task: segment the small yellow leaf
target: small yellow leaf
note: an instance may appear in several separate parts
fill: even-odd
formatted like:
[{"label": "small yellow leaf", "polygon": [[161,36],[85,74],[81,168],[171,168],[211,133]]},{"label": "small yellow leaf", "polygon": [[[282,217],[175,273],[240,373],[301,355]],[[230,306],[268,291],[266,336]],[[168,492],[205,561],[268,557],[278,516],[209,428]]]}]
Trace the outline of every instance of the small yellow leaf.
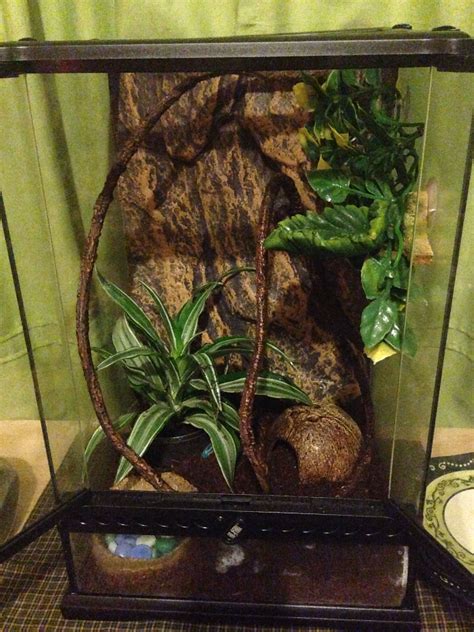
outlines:
[{"label": "small yellow leaf", "polygon": [[307,132],[308,131],[303,128],[298,131],[298,139],[300,144],[304,150],[306,150],[308,145],[308,141],[305,132]]},{"label": "small yellow leaf", "polygon": [[293,93],[296,99],[299,106],[306,110],[310,111],[314,111],[314,99],[315,93],[314,89],[310,86],[302,82],[293,85]]},{"label": "small yellow leaf", "polygon": [[397,353],[397,351],[385,342],[380,342],[380,343],[370,348],[365,347],[364,350],[365,353],[373,362],[375,364]]},{"label": "small yellow leaf", "polygon": [[308,143],[318,144],[314,136],[313,137],[307,128],[300,128],[298,131],[298,139],[304,150],[308,147]]},{"label": "small yellow leaf", "polygon": [[318,161],[316,169],[319,170],[325,170],[330,169],[332,168],[330,164],[321,156],[320,156]]},{"label": "small yellow leaf", "polygon": [[350,144],[349,139],[349,135],[346,131],[346,133],[339,133],[334,127],[330,126],[331,131],[333,137],[336,142],[337,145],[342,148],[348,148]]},{"label": "small yellow leaf", "polygon": [[325,127],[322,132],[321,135],[321,137],[327,140],[332,140],[332,135],[330,127]]}]

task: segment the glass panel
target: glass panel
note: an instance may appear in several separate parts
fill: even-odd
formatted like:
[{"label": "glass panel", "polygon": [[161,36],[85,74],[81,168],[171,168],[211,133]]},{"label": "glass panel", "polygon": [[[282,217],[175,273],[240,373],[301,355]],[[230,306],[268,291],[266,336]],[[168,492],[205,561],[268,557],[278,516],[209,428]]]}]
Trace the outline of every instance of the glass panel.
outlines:
[{"label": "glass panel", "polygon": [[[29,402],[34,402],[34,392],[27,350],[21,327],[13,280],[9,273],[10,269],[3,228],[3,222],[0,221],[0,251],[2,278],[0,286],[2,311],[0,338],[0,378],[2,398],[2,412],[0,422],[0,546],[11,537],[19,533],[26,524],[41,518],[54,508],[54,497],[52,490],[49,467],[40,420],[27,418],[31,409]],[[8,369],[13,362],[16,366],[15,376]],[[4,206],[0,195],[0,206]],[[36,506],[41,497],[41,502]]]},{"label": "glass panel", "polygon": [[72,534],[72,545],[79,590],[84,593],[144,596],[197,601],[214,601],[241,604],[316,605],[400,607],[406,594],[408,577],[408,552],[405,546],[393,544],[362,544],[327,542],[317,542],[311,539],[269,540],[247,539],[235,544],[228,544],[215,537],[183,537],[172,534],[154,536],[150,535],[132,535]]},{"label": "glass panel", "polygon": [[471,168],[469,192],[452,306],[447,334],[446,347],[442,370],[431,453],[427,475],[424,505],[424,526],[451,554],[474,574],[474,374],[473,365],[474,359],[472,317],[474,313],[474,294],[472,290],[471,266],[472,256],[472,238],[474,227],[474,173]]},{"label": "glass panel", "polygon": [[[280,160],[288,145],[270,144],[266,132],[261,138],[257,122],[265,115],[275,127],[275,136],[291,137],[290,151],[301,152],[301,146],[293,143],[305,118],[295,105],[292,89],[301,78],[298,73],[283,73],[279,80],[276,73],[261,91],[248,90],[238,119],[224,117],[222,131],[205,144],[205,129],[212,133],[208,99],[223,99],[218,107],[228,107],[235,93],[216,92],[214,79],[205,90],[190,91],[143,143],[121,179],[116,193],[123,216],[130,274],[129,292],[144,306],[163,336],[164,328],[150,308],[152,302],[141,281],[153,285],[173,317],[196,288],[236,265],[254,265],[254,230],[268,172],[260,160],[263,153]],[[271,322],[268,336],[296,360],[293,368],[273,357],[271,367],[293,378],[316,402],[327,396],[336,398],[364,432],[370,432],[356,376],[360,370],[346,340],[358,337],[359,322],[352,322],[365,305],[360,286],[360,270],[363,258],[354,258],[342,269],[316,256],[312,264],[300,257],[275,252],[270,304]],[[370,468],[350,492],[354,496],[385,497],[387,492],[397,400],[400,355],[375,367],[374,396],[376,405],[375,454]],[[119,149],[178,79],[149,75],[127,75],[112,82],[115,138]],[[207,306],[202,322],[206,328],[205,340],[224,334],[254,335],[255,288],[253,278],[243,275],[230,280]],[[337,486],[326,477],[311,487],[298,483],[298,458],[294,447],[277,435],[274,464],[270,468],[270,477],[280,467],[280,480],[272,479],[272,491],[287,494],[335,495]],[[401,120],[421,124],[426,120],[430,85],[430,69],[401,70],[399,84],[404,96]],[[227,492],[227,488],[208,443],[207,457],[202,456],[205,444],[184,454],[185,463],[171,465],[203,491]],[[237,468],[235,491],[257,493],[259,489],[250,468]],[[101,445],[91,459],[91,468],[103,478],[105,460],[111,463],[107,481],[112,482],[117,461],[105,456],[106,449]],[[256,426],[270,416],[274,419],[288,404],[259,400],[255,417]],[[295,202],[304,185],[296,174],[292,200],[283,200],[280,215],[291,214],[311,197]],[[159,466],[159,454],[163,447],[159,437],[145,454],[153,466]],[[137,406],[153,405],[157,394],[150,391],[139,396]],[[249,145],[241,134],[242,128],[254,134],[256,147]],[[345,135],[332,137],[333,151],[344,145]],[[239,393],[225,394],[229,402],[238,409]],[[394,86],[397,73],[384,72],[384,80]],[[231,150],[238,156],[231,169],[227,159]],[[327,442],[332,467],[336,448]],[[106,483],[92,475],[92,485],[100,487]],[[150,366],[150,359],[136,360],[137,366]],[[352,471],[355,461],[340,466]],[[311,441],[300,441],[302,452]],[[356,76],[348,73],[345,80],[356,81]],[[359,457],[360,444],[351,454]],[[240,359],[230,365],[240,369]]]},{"label": "glass panel", "polygon": [[[441,79],[428,69],[403,69],[397,81],[404,97],[402,120],[425,123],[430,106],[429,124],[418,149],[423,161],[419,198],[428,181],[436,180],[441,199],[429,233],[435,257],[430,265],[416,265],[411,280],[407,319],[419,342],[416,358],[396,355],[376,365],[372,375],[375,410],[375,455],[356,483],[345,486],[345,477],[357,473],[363,445],[360,432],[371,434],[359,383],[360,364],[355,353],[361,309],[365,304],[359,278],[365,252],[339,268],[322,256],[308,261],[276,252],[270,299],[270,338],[296,361],[293,367],[276,355],[269,366],[293,378],[316,401],[334,397],[354,421],[331,418],[333,431],[314,437],[325,444],[327,472],[309,485],[301,476],[303,463],[311,446],[313,437],[291,443],[283,432],[270,434],[269,425],[287,405],[259,399],[255,410],[262,427],[260,438],[276,438],[267,452],[273,493],[386,497],[390,478],[392,498],[416,506],[421,495],[437,361],[459,195],[462,152],[452,151],[452,162],[440,161],[441,149],[452,141],[440,103],[446,91],[461,91],[462,81],[455,74]],[[44,418],[60,497],[85,485],[84,449],[96,425],[76,352],[74,312],[80,257],[94,201],[102,186],[113,156],[178,79],[143,73],[112,79],[110,88],[105,76],[49,76],[6,80],[2,88],[10,101],[19,104],[6,115],[4,138],[13,145],[16,134],[22,147],[2,169],[6,202]],[[253,265],[256,220],[266,184],[272,172],[265,159],[280,160],[289,147],[306,169],[311,161],[302,151],[297,132],[308,119],[294,99],[293,87],[301,78],[298,73],[269,74],[270,87],[246,87],[244,98],[231,77],[218,86],[213,78],[206,89],[188,93],[142,143],[115,191],[121,208],[110,209],[100,247],[98,270],[135,297],[156,324],[159,320],[142,282],[152,284],[174,317],[196,288],[232,267]],[[175,469],[202,491],[225,492],[229,490],[212,454],[218,443],[184,424],[171,424],[155,444],[147,440],[145,455],[156,468]],[[203,342],[223,334],[254,335],[255,287],[252,277],[233,277],[209,305],[202,323],[206,331]],[[156,360],[141,355],[132,367],[130,384],[135,388],[135,399],[118,367],[99,373],[112,420],[129,412],[132,399],[137,410],[170,401],[161,391]],[[94,288],[90,308],[92,345],[112,350],[111,337],[120,312],[102,290]],[[103,443],[90,458],[91,486],[98,489],[112,485],[119,461]],[[292,184],[276,205],[279,219],[311,205],[305,179],[288,167]],[[344,149],[351,137],[325,123],[325,132],[313,132],[313,145],[329,139],[333,153]],[[254,493],[260,491],[248,463],[237,472],[234,491]],[[202,370],[201,381],[189,386],[188,397],[201,395],[213,371]],[[187,427],[179,448],[173,444],[176,426]],[[465,111],[456,122],[460,127],[459,147],[464,147]],[[230,407],[238,408],[239,393],[224,393]],[[248,362],[231,358],[228,370],[247,368]],[[35,207],[35,222],[24,222],[28,207]],[[160,430],[162,418],[153,415],[149,427]],[[24,173],[21,189],[15,186],[12,174]],[[263,114],[271,119],[270,132],[259,124]],[[394,86],[396,73],[384,72],[383,79]],[[346,73],[345,91],[358,76]],[[317,159],[320,167],[333,158],[327,153]],[[340,89],[339,79],[326,86],[329,91]],[[105,354],[100,351],[93,357],[97,365]],[[407,462],[412,470],[409,482],[405,475]],[[163,445],[173,447],[169,460]],[[164,324],[157,324],[160,335],[165,336]],[[204,396],[206,406],[213,401],[211,395]],[[111,148],[110,131],[118,147]],[[345,450],[338,450],[344,433]],[[219,359],[218,372],[225,372]],[[125,273],[127,256],[129,284]]]},{"label": "glass panel", "polygon": [[[412,462],[413,456],[420,453],[423,460],[423,447],[419,442],[418,433],[413,436],[406,432],[407,428],[399,428],[400,385],[402,378],[402,364],[407,356],[397,353],[374,365],[372,373],[372,392],[375,411],[375,441],[382,466],[381,471],[387,491],[390,489],[391,479],[394,475],[394,468],[398,473],[406,471],[407,464]],[[431,132],[429,121],[429,112],[432,77],[433,72],[430,68],[412,69],[403,68],[399,70],[398,85],[402,99],[402,119],[412,123],[421,122],[425,125],[423,137],[418,140],[416,147],[419,156],[420,168],[420,175],[416,189],[421,186],[424,162],[426,155],[426,145]],[[409,480],[404,479],[406,488],[408,493],[418,494],[422,486],[420,476],[412,475]],[[417,330],[413,332],[417,339],[421,333]],[[395,465],[394,452],[399,460]],[[411,254],[406,247],[406,253],[409,258]],[[408,427],[412,430],[413,424],[409,423]]]},{"label": "glass panel", "polygon": [[[107,77],[54,76],[10,79],[0,81],[2,107],[2,142],[11,149],[8,159],[1,162],[0,172],[15,268],[24,308],[28,342],[25,348],[13,289],[7,267],[2,266],[2,289],[7,300],[2,301],[2,320],[0,356],[12,361],[2,366],[2,390],[0,394],[0,454],[14,464],[19,478],[19,503],[22,508],[9,535],[19,531],[43,491],[49,498],[48,504],[41,501],[38,518],[54,506],[54,490],[57,502],[64,500],[87,484],[84,463],[84,433],[88,436],[95,418],[84,383],[75,342],[75,307],[80,254],[84,241],[83,216],[88,217],[109,161]],[[116,276],[120,276],[121,239],[120,221],[112,219],[104,235],[104,248],[116,252],[113,258]],[[108,309],[104,308],[99,325],[94,313],[99,303],[94,302],[91,309],[92,340],[100,344],[101,327],[107,324]],[[47,434],[50,460],[55,476],[51,481],[42,434],[42,425]],[[35,401],[27,352],[31,354],[37,384]],[[102,169],[88,161],[87,151],[93,148]],[[72,141],[73,131],[79,132],[82,143]],[[105,391],[114,382],[106,378],[104,384]],[[107,261],[101,260],[101,269],[107,270]],[[2,262],[7,259],[2,242]],[[80,98],[87,93],[91,101]]]},{"label": "glass panel", "polygon": [[[399,393],[395,420],[395,442],[391,476],[391,496],[419,516],[421,512],[424,493],[424,480],[435,419],[437,434],[439,425],[449,423],[446,411],[456,404],[452,399],[448,400],[448,384],[454,385],[453,376],[447,372],[451,360],[445,355],[444,343],[448,325],[446,310],[454,278],[452,274],[453,261],[457,258],[459,245],[456,239],[466,162],[466,149],[469,144],[472,103],[472,78],[466,75],[434,73],[423,167],[420,183],[422,190],[419,198],[418,215],[414,239],[427,261],[425,265],[417,263],[417,254],[413,253],[414,264],[410,282],[409,301],[407,305],[407,325],[418,335],[418,350],[414,359],[404,355],[401,359]],[[467,375],[459,376],[463,383],[463,391],[472,402],[472,390],[466,389],[472,374],[472,364]],[[441,417],[436,418],[438,399],[442,402],[440,410]],[[429,215],[427,224],[420,221],[425,212]],[[470,412],[465,408],[464,414],[468,417]],[[445,373],[440,374],[445,362]],[[444,385],[440,394],[440,382]]]}]

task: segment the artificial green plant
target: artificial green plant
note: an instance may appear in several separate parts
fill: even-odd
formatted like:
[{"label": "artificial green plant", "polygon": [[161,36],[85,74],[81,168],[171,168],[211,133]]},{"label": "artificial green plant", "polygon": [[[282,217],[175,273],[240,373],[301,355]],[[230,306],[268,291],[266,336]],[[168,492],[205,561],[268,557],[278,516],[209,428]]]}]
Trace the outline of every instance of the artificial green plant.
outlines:
[{"label": "artificial green plant", "polygon": [[[141,400],[143,410],[122,415],[113,423],[116,430],[131,429],[127,443],[141,457],[155,438],[171,423],[183,423],[201,429],[208,434],[220,469],[229,487],[232,483],[238,452],[240,448],[238,411],[226,395],[242,392],[245,381],[245,371],[226,372],[223,363],[215,361],[233,354],[251,355],[254,344],[252,338],[242,335],[223,336],[205,344],[201,342],[203,332],[198,330],[199,321],[210,296],[235,274],[252,268],[231,269],[217,280],[209,282],[198,289],[175,316],[171,316],[160,296],[148,284],[142,284],[152,301],[156,314],[162,322],[164,335],[160,334],[148,316],[134,300],[114,284],[99,275],[100,283],[108,295],[124,311],[113,331],[112,339],[114,350],[95,349],[103,359],[97,366],[99,371],[118,363],[124,369],[129,384]],[[310,404],[310,399],[284,375],[263,370],[257,380],[257,394],[273,398],[285,399]],[[99,427],[92,435],[86,448],[86,460],[105,436],[103,430]],[[132,470],[132,465],[122,457],[117,470],[115,482],[120,482]],[[287,355],[271,342],[267,342],[267,347],[291,363]]]},{"label": "artificial green plant", "polygon": [[409,262],[404,252],[404,217],[408,195],[412,192],[418,176],[419,164],[415,141],[424,133],[422,123],[405,123],[400,121],[400,96],[396,88],[383,82],[380,69],[331,71],[324,82],[305,74],[302,82],[294,85],[294,92],[299,104],[311,113],[311,120],[299,133],[301,143],[312,165],[306,176],[308,183],[320,199],[331,204],[320,213],[308,211],[305,215],[297,214],[283,220],[267,238],[265,244],[266,248],[284,250],[294,254],[317,255],[326,253],[349,257],[366,256],[361,268],[362,286],[369,303],[362,313],[360,331],[367,355],[375,361],[399,350],[413,356],[416,351],[415,337],[404,322],[409,273]]}]

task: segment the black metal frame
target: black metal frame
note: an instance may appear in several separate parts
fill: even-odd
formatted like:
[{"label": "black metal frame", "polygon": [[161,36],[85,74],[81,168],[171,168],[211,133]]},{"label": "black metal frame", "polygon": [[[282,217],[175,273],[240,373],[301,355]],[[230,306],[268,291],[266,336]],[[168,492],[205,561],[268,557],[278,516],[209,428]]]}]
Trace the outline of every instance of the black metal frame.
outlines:
[{"label": "black metal frame", "polygon": [[0,76],[13,76],[24,73],[150,72],[229,72],[344,68],[433,66],[442,71],[471,72],[474,68],[474,42],[467,34],[447,26],[444,30],[425,32],[410,31],[405,28],[362,30],[333,32],[204,39],[200,40],[122,41],[40,42],[30,40],[0,45]]},{"label": "black metal frame", "polygon": [[134,533],[225,538],[232,527],[238,523],[241,530],[239,538],[271,539],[277,542],[289,538],[378,543],[409,544],[407,531],[396,507],[388,501],[279,496],[163,493],[95,491],[65,516],[60,529],[69,560],[68,568],[71,588],[62,601],[62,612],[67,618],[138,619],[161,616],[205,621],[222,619],[258,623],[326,624],[358,629],[419,630],[419,619],[414,590],[415,568],[413,556],[409,559],[406,595],[400,607],[333,606],[231,602],[185,599],[83,593],[77,585],[69,538],[74,533]]},{"label": "black metal frame", "polygon": [[[69,534],[76,532],[125,532],[154,533],[180,530],[189,534],[224,536],[237,521],[246,535],[257,537],[283,537],[306,536],[380,542],[387,541],[408,543],[430,560],[431,575],[458,595],[472,600],[472,577],[428,534],[400,508],[390,501],[194,494],[162,494],[86,491],[59,508],[2,549],[2,560],[59,520],[72,591],[64,598],[63,609],[66,616],[113,618],[134,618],[166,614],[176,616],[192,614],[194,618],[224,615],[255,620],[322,622],[360,627],[364,622],[374,630],[378,625],[417,628],[418,619],[414,602],[412,577],[406,604],[400,609],[357,609],[356,616],[353,608],[283,606],[229,604],[113,596],[80,595],[76,589]],[[441,71],[474,72],[474,41],[466,34],[449,27],[433,32],[413,32],[401,27],[393,30],[377,30],[196,40],[124,42],[108,41],[73,42],[36,42],[31,40],[0,45],[0,77],[12,77],[23,73],[164,72],[219,72],[382,67],[434,67]]]},{"label": "black metal frame", "polygon": [[375,630],[420,630],[420,621],[416,603],[413,578],[409,578],[406,596],[400,608],[380,608],[358,607],[293,605],[289,604],[256,604],[176,599],[161,599],[145,597],[125,597],[105,595],[83,595],[79,593],[70,593],[65,596],[62,603],[62,612],[66,618],[114,620],[133,620],[160,617],[208,622],[213,621],[232,621],[241,623],[264,624],[321,624],[371,632]]},{"label": "black metal frame", "polygon": [[395,505],[388,501],[358,499],[247,495],[192,493],[177,493],[105,491],[88,493],[81,504],[70,509],[64,521],[70,530],[76,532],[109,533],[178,533],[182,535],[203,535],[223,538],[237,521],[242,527],[241,537],[332,537],[355,540],[368,540],[381,542],[406,540],[405,530]]}]

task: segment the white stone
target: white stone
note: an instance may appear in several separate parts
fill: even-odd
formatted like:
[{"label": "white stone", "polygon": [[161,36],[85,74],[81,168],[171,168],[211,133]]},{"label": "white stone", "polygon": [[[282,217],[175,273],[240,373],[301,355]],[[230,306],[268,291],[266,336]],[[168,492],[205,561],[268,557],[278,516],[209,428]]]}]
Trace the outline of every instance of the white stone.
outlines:
[{"label": "white stone", "polygon": [[241,565],[245,558],[245,550],[239,545],[229,545],[221,544],[218,553],[216,561],[216,571],[221,574],[227,573],[230,568]]},{"label": "white stone", "polygon": [[136,540],[136,544],[139,545],[145,545],[150,547],[154,546],[154,545],[156,541],[156,537],[152,535],[140,535]]}]

